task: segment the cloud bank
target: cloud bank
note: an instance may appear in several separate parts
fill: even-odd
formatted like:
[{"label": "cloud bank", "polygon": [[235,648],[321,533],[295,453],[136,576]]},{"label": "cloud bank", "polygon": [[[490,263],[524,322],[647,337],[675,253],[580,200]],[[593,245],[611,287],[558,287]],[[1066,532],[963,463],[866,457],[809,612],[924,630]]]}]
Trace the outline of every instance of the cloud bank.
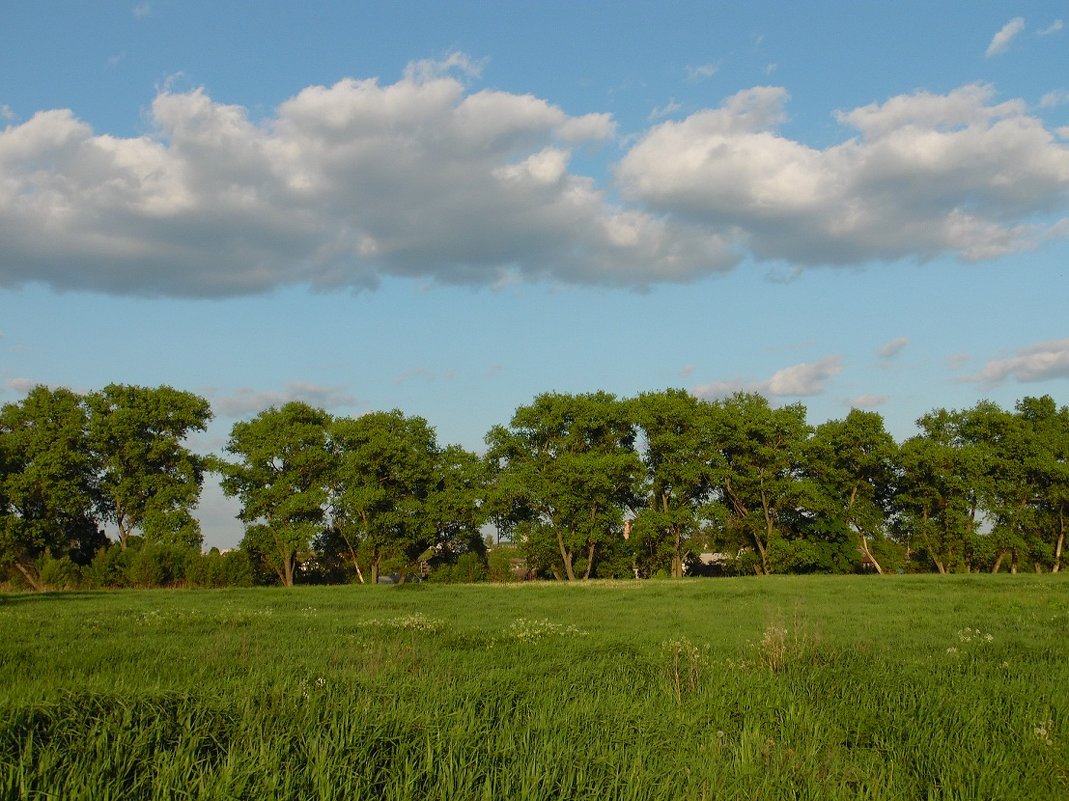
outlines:
[{"label": "cloud bank", "polygon": [[783,260],[799,266],[844,265],[909,258],[925,259],[948,253],[967,261],[993,258],[1031,248],[1060,228],[1037,220],[1066,210],[1069,185],[1069,151],[1020,100],[994,104],[992,87],[971,84],[943,96],[920,92],[836,114],[838,121],[858,133],[844,143],[820,151],[779,135],[776,128],[786,120],[787,91],[776,87],[759,87],[735,94],[718,109],[701,111],[680,122],[667,122],[653,128],[623,157],[617,174],[627,196],[656,212],[691,221],[724,236],[732,235],[757,258]]},{"label": "cloud bank", "polygon": [[[973,84],[941,96],[919,92],[835,115],[854,136],[822,151],[777,133],[786,116],[787,92],[774,86],[749,89],[684,119],[654,125],[636,139],[618,138],[612,116],[597,112],[572,116],[543,98],[467,87],[477,68],[459,53],[442,62],[416,62],[397,83],[350,79],[305,89],[258,122],[243,107],[217,102],[203,90],[159,93],[150,107],[151,135],[123,138],[95,132],[69,110],[43,111],[0,130],[0,287],[39,281],[58,289],[152,296],[213,297],[254,294],[292,283],[327,290],[373,288],[385,276],[421,277],[448,284],[497,285],[518,280],[633,287],[690,280],[732,268],[745,258],[785,260],[796,267],[851,264],[952,254],[966,260],[996,258],[1069,232],[1069,222],[1055,219],[1069,207],[1069,148],[1019,101],[995,103],[992,88]],[[588,145],[625,148],[614,168],[615,184],[604,186],[570,169],[573,151]]]}]

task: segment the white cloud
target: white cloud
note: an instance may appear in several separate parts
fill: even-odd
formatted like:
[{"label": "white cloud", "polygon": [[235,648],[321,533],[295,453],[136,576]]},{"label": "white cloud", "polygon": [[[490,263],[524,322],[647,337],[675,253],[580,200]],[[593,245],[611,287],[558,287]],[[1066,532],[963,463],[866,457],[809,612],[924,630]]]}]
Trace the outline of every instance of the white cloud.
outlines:
[{"label": "white cloud", "polygon": [[574,148],[615,138],[613,117],[600,112],[573,116],[537,96],[468,88],[461,76],[478,74],[479,65],[461,53],[436,61],[417,62],[394,84],[352,79],[306,88],[261,121],[252,121],[244,108],[215,101],[203,90],[177,91],[168,79],[151,105],[152,135],[129,138],[98,134],[69,110],[50,110],[0,130],[0,287],[39,282],[61,289],[83,289],[121,294],[199,297],[252,294],[295,283],[322,289],[374,287],[384,276],[406,276],[439,283],[502,286],[522,280],[632,287],[687,280],[730,269],[747,255],[787,266],[794,276],[802,267],[930,258],[950,252],[965,260],[990,259],[1069,235],[1069,222],[1057,222],[1069,206],[1069,148],[1018,100],[995,103],[993,88],[973,84],[941,96],[918,92],[836,115],[854,134],[843,143],[818,150],[777,133],[786,118],[787,92],[779,87],[755,87],[730,97],[719,107],[651,126],[616,164],[616,186],[624,200],[571,169]]},{"label": "white cloud", "polygon": [[27,394],[42,382],[23,377],[13,377],[5,382],[6,388],[14,392],[21,394]]},{"label": "white cloud", "polygon": [[780,396],[797,397],[818,395],[824,391],[828,382],[842,371],[840,356],[832,355],[815,362],[805,362],[781,369],[767,379],[759,381],[734,380],[713,382],[692,388],[691,393],[697,397],[708,398],[724,397],[738,391],[756,392],[769,396]]},{"label": "white cloud", "polygon": [[132,13],[134,17],[141,19],[150,15],[152,11],[152,6],[148,1],[139,3],[132,8]]},{"label": "white cloud", "polygon": [[777,371],[766,383],[763,388],[772,396],[806,396],[819,394],[823,391],[826,383],[841,372],[841,359],[837,356],[829,356],[817,362],[800,364]]},{"label": "white cloud", "polygon": [[1039,102],[1039,108],[1051,108],[1069,104],[1069,90],[1063,89],[1059,89],[1047,93],[1042,96]]},{"label": "white cloud", "polygon": [[0,119],[6,122],[12,122],[17,119],[17,115],[8,104],[2,104],[0,107]]},{"label": "white cloud", "polygon": [[616,169],[623,196],[654,211],[688,221],[731,240],[757,257],[795,265],[850,265],[907,258],[925,260],[949,252],[966,261],[992,258],[1037,247],[1056,226],[1040,222],[1069,208],[1069,148],[1057,141],[1039,118],[1029,115],[1024,101],[993,102],[994,90],[986,85],[968,85],[942,96],[919,92],[836,114],[838,121],[858,132],[853,138],[821,150],[779,135],[777,128],[786,118],[787,91],[778,87],[756,87],[731,96],[719,107],[655,126],[630,149]]},{"label": "white cloud", "polygon": [[164,87],[150,107],[155,134],[129,139],[98,134],[67,110],[45,111],[0,135],[0,286],[38,281],[60,288],[147,295],[222,296],[261,292],[283,284],[301,283],[319,288],[375,286],[383,275],[422,277],[445,283],[499,285],[512,277],[589,284],[639,286],[661,281],[681,281],[732,267],[739,259],[724,236],[695,225],[616,205],[593,181],[568,170],[573,146],[614,136],[613,120],[602,112],[572,117],[540,98],[488,90],[469,92],[461,80],[442,72],[476,70],[465,56],[417,63],[395,84],[349,79],[304,89],[263,122],[253,122],[243,107],[218,103],[200,89],[179,93]]},{"label": "white cloud", "polygon": [[898,337],[884,344],[878,351],[880,357],[884,359],[890,359],[896,356],[910,341],[907,337]]},{"label": "white cloud", "polygon": [[863,409],[872,409],[880,406],[886,403],[889,398],[887,395],[877,394],[864,394],[851,399],[849,403],[852,408]]},{"label": "white cloud", "polygon": [[1050,25],[1038,31],[1038,35],[1045,36],[1061,31],[1064,27],[1064,23],[1062,19],[1055,19]]},{"label": "white cloud", "polygon": [[1012,40],[1024,29],[1025,21],[1023,17],[1015,17],[1005,24],[994,36],[985,52],[985,56],[989,58],[1005,51]]},{"label": "white cloud", "polygon": [[990,360],[979,374],[962,378],[961,381],[980,382],[992,385],[1001,383],[1010,377],[1024,383],[1059,378],[1069,378],[1069,339],[1060,339],[1041,343],[1019,350],[1012,357]]},{"label": "white cloud", "polygon": [[695,81],[705,80],[716,75],[719,70],[719,65],[710,63],[700,65],[684,67],[688,80]]},{"label": "white cloud", "polygon": [[214,392],[208,392],[214,411],[225,417],[240,417],[257,414],[271,407],[278,407],[292,401],[302,401],[314,407],[330,410],[355,406],[358,401],[344,387],[323,385],[304,382],[289,382],[283,391],[259,391],[248,388],[242,388],[228,395],[219,395]]},{"label": "white cloud", "polygon": [[966,364],[971,360],[972,356],[968,353],[963,352],[950,355],[946,359],[946,363],[949,369],[953,371],[957,371],[963,369]]},{"label": "white cloud", "polygon": [[673,98],[666,105],[652,109],[647,117],[647,121],[655,121],[672,115],[682,109],[682,105]]}]

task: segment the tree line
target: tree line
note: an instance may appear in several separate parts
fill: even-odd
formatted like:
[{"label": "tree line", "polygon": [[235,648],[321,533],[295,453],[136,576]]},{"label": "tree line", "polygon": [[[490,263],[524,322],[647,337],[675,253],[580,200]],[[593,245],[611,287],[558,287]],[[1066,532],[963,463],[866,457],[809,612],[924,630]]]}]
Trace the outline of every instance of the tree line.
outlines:
[{"label": "tree line", "polygon": [[[761,394],[741,393],[710,402],[673,388],[624,399],[605,393],[543,393],[487,433],[484,454],[440,443],[427,420],[394,410],[341,418],[296,400],[234,424],[222,456],[195,454],[187,444],[213,417],[208,400],[186,391],[113,384],[88,394],[41,386],[0,410],[0,576],[7,586],[212,586],[312,582],[378,582],[384,572],[404,576],[427,573],[432,580],[590,579],[716,573],[1061,570],[1069,509],[1069,409],[1048,396],[1023,398],[1010,411],[985,400],[966,410],[935,409],[918,419],[918,434],[898,444],[877,412],[852,409],[846,417],[811,426],[802,404],[773,407]],[[194,514],[206,473],[219,474],[224,493],[239,500],[245,537],[233,553],[201,552],[202,534]]]}]

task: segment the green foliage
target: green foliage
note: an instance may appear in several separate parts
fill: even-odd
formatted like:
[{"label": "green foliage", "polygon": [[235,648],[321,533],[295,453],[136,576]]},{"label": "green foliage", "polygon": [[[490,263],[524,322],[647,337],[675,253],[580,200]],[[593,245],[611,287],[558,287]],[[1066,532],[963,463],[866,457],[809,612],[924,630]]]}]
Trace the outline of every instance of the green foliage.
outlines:
[{"label": "green foliage", "polygon": [[489,575],[487,560],[483,554],[473,551],[468,551],[458,556],[454,563],[443,562],[434,566],[431,571],[429,579],[432,583],[458,583],[465,584],[488,581]]},{"label": "green foliage", "polygon": [[56,558],[47,553],[39,562],[38,568],[41,586],[49,590],[72,590],[80,588],[83,583],[82,568],[68,556]]},{"label": "green foliage", "polygon": [[333,461],[327,447],[330,418],[326,412],[301,402],[290,402],[281,407],[264,410],[252,420],[234,424],[226,449],[239,461],[220,463],[223,491],[242,502],[240,518],[246,526],[242,546],[252,559],[274,573],[285,587],[293,586],[300,563],[311,556],[311,542],[323,526]]},{"label": "green foliage", "polygon": [[199,500],[206,463],[182,444],[190,433],[204,430],[212,415],[208,401],[194,394],[164,386],[156,388],[111,384],[98,392],[90,393],[85,400],[90,410],[88,431],[90,444],[102,468],[99,480],[104,517],[117,525],[121,545],[125,547],[130,536],[138,529],[149,539],[199,546],[201,542],[199,526],[190,513]]},{"label": "green foliage", "polygon": [[488,581],[496,583],[513,583],[521,580],[514,568],[514,561],[520,559],[520,552],[515,546],[500,543],[488,548],[486,555]]},{"label": "green foliage", "polygon": [[20,403],[4,405],[0,411],[0,569],[15,569],[33,586],[45,586],[48,582],[37,576],[37,562],[46,554],[85,564],[104,538],[94,519],[99,499],[97,491],[97,459],[90,450],[87,432],[88,418],[83,398],[66,389],[51,390],[38,385]]},{"label": "green foliage", "polygon": [[694,541],[709,517],[715,514],[710,508],[718,475],[723,466],[714,438],[714,407],[681,390],[667,390],[662,392],[644,393],[630,403],[629,411],[641,432],[643,441],[641,450],[646,471],[646,503],[634,522],[631,533],[635,540],[635,567],[641,573],[648,574],[668,562],[674,577],[683,577],[686,560],[694,553]]},{"label": "green foliage", "polygon": [[750,393],[738,393],[717,403],[712,425],[719,466],[716,472],[717,489],[727,513],[723,531],[739,545],[752,547],[756,556],[753,563],[756,571],[765,574],[774,570],[767,551],[774,538],[786,535],[789,516],[812,495],[812,490],[803,480],[804,450],[810,431],[805,419],[805,407],[797,404],[773,409],[762,395]]},{"label": "green foliage", "polygon": [[852,409],[845,419],[829,421],[817,427],[807,445],[805,472],[812,479],[813,499],[810,505],[816,514],[828,521],[840,521],[852,531],[859,551],[866,562],[878,572],[884,571],[873,550],[872,543],[884,538],[889,530],[897,479],[898,448],[877,413]]},{"label": "green foliage", "polygon": [[530,563],[568,580],[593,576],[599,548],[611,540],[621,538],[624,510],[635,506],[641,474],[641,463],[634,449],[635,430],[626,405],[607,393],[576,395],[546,393],[517,410],[508,428],[496,425],[487,435],[488,458],[496,470],[489,504],[496,526],[520,543]]},{"label": "green foliage", "polygon": [[455,556],[473,548],[482,550],[480,527],[483,521],[480,506],[485,484],[485,465],[476,457],[458,446],[439,449],[434,431],[422,417],[409,417],[396,410],[389,412],[373,412],[356,418],[335,420],[330,432],[335,464],[331,479],[330,504],[334,544],[361,575],[367,570],[370,582],[375,583],[385,560],[400,560],[402,572],[430,548]]}]

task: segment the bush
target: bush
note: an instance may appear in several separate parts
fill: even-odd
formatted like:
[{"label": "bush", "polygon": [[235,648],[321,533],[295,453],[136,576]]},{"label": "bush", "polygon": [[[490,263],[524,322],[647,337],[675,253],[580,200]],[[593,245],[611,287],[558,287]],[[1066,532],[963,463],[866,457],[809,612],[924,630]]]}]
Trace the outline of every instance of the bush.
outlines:
[{"label": "bush", "polygon": [[143,545],[136,553],[130,563],[128,571],[128,579],[132,585],[144,588],[182,585],[186,579],[186,567],[191,551],[188,545],[157,542],[150,542]]},{"label": "bush", "polygon": [[488,550],[486,555],[487,563],[487,577],[489,581],[497,583],[512,583],[520,580],[513,568],[513,560],[521,558],[518,550],[514,545],[499,544]]},{"label": "bush", "polygon": [[104,547],[100,548],[84,572],[86,578],[91,586],[99,588],[115,588],[129,586],[128,571],[130,560],[132,553],[121,548],[119,543],[111,543]]},{"label": "bush", "polygon": [[57,559],[46,553],[39,562],[39,579],[42,586],[50,590],[66,590],[79,588],[83,581],[81,569],[70,557],[64,556]]}]

